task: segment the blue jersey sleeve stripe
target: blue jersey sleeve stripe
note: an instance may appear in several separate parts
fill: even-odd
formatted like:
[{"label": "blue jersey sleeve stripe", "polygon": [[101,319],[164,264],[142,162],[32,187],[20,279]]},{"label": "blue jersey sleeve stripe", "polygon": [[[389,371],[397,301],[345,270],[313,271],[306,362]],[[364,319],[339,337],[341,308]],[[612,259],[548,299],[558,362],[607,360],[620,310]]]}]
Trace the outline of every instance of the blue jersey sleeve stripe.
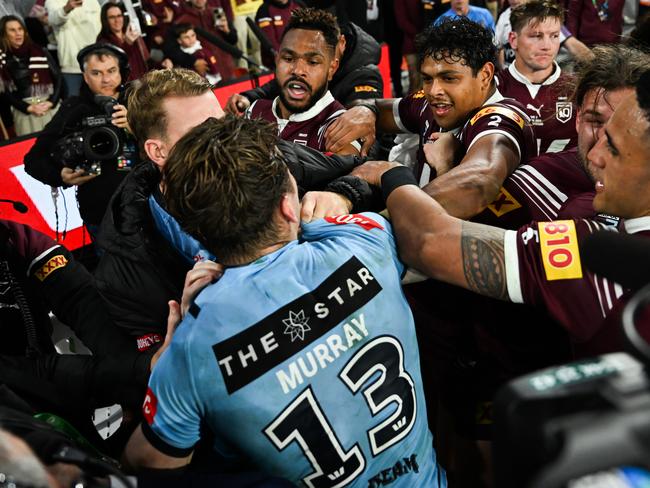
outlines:
[{"label": "blue jersey sleeve stripe", "polygon": [[194,446],[187,448],[179,448],[168,444],[160,438],[146,422],[142,422],[141,424],[143,435],[151,444],[154,447],[159,451],[166,455],[177,458],[184,458],[190,455],[194,451]]}]

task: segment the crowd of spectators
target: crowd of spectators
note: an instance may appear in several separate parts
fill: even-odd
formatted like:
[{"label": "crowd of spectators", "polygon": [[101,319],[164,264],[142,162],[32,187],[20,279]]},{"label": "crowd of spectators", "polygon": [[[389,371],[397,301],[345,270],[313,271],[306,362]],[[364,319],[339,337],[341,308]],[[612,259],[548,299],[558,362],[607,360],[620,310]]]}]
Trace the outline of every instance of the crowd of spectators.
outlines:
[{"label": "crowd of spectators", "polygon": [[[2,427],[23,438],[26,421],[11,416],[45,410],[72,424],[64,441],[94,457],[91,445],[123,463],[112,472],[146,486],[244,486],[259,482],[271,486],[449,486],[490,488],[491,405],[497,390],[511,379],[543,367],[624,349],[617,325],[632,291],[581,265],[579,244],[600,229],[648,237],[650,66],[647,7],[622,0],[516,0],[476,2],[465,0],[145,0],[125,3],[102,0],[12,0],[0,5],[0,92],[3,138],[35,134],[36,141],[24,158],[25,172],[52,189],[75,187],[80,213],[95,250],[89,273],[64,246],[20,223],[0,221],[0,378],[0,476],[32,486],[55,486],[84,478],[82,473],[62,475],[45,443],[27,439],[40,462]],[[93,356],[61,355],[53,350],[49,312],[71,327]],[[272,81],[232,96],[221,106],[213,90],[264,66],[274,74]],[[110,440],[99,439],[90,420],[93,409],[113,403],[123,406],[122,425]],[[383,41],[388,45],[391,79],[383,79],[378,67]],[[16,456],[34,463],[34,469],[9,471]],[[261,43],[248,24],[254,23],[265,38]],[[384,98],[386,83],[395,97]]]},{"label": "crowd of spectators", "polygon": [[[21,51],[47,49],[51,55],[45,68],[56,83],[58,98],[78,95],[82,78],[75,59],[80,49],[97,41],[112,43],[127,52],[131,71],[128,81],[137,79],[150,69],[180,67],[195,70],[214,84],[223,83],[251,71],[256,74],[263,67],[273,70],[282,34],[292,12],[302,6],[324,7],[336,15],[342,28],[349,29],[349,23],[389,46],[392,93],[396,96],[417,91],[421,84],[415,40],[424,27],[447,18],[463,16],[480,23],[495,31],[495,42],[499,50],[499,68],[507,67],[515,57],[509,42],[511,8],[519,4],[521,0],[475,1],[408,0],[400,3],[390,0],[359,1],[281,0],[143,0],[133,9],[116,0],[9,0],[0,6],[0,16],[14,15],[22,24],[25,40]],[[633,35],[647,37],[643,28],[647,6],[629,0],[615,0],[611,2],[595,2],[591,0],[557,2],[566,10],[560,35],[561,49],[558,60],[562,63],[589,56],[588,45],[623,42],[638,23]],[[14,84],[8,71],[4,69],[6,81],[0,87],[3,138],[37,132],[54,113],[43,108],[53,100],[39,103],[40,95],[28,101],[23,92],[21,107],[17,107],[16,93],[7,97]],[[209,38],[211,33],[243,55],[234,57],[229,49]],[[246,22],[255,22],[267,42],[261,42]],[[5,38],[2,50],[6,56],[16,49]],[[25,105],[39,105],[26,113]],[[39,120],[35,125],[25,125],[25,121]],[[194,33],[189,32],[186,23],[193,27]]]}]

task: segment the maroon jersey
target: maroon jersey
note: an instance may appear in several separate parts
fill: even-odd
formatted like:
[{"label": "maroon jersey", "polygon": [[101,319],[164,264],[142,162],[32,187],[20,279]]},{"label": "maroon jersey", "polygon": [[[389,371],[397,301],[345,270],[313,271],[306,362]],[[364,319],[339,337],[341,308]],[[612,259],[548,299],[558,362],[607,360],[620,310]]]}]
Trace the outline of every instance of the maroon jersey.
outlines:
[{"label": "maroon jersey", "polygon": [[[507,283],[509,298],[516,303],[525,303],[546,309],[550,315],[567,329],[575,346],[577,355],[593,355],[620,350],[622,346],[620,331],[620,310],[626,298],[625,290],[619,285],[582,268],[579,243],[588,235],[596,231],[611,228],[592,220],[575,219],[551,222],[532,223],[516,231],[507,231],[504,240]],[[650,238],[650,218],[645,217],[625,221],[623,225],[626,233],[637,233]]]},{"label": "maroon jersey", "polygon": [[[393,113],[396,124],[402,131],[417,134],[419,135],[419,144],[417,152],[417,160],[414,169],[417,178],[420,179],[424,170],[429,168],[427,164],[423,149],[423,145],[433,133],[441,131],[441,128],[436,124],[429,104],[422,90],[398,99],[393,102]],[[424,181],[428,183],[428,170]]]},{"label": "maroon jersey", "polygon": [[515,99],[523,105],[533,125],[537,139],[539,153],[557,152],[577,146],[577,138],[575,118],[576,114],[575,107],[569,98],[568,87],[568,75],[563,74],[559,66],[555,63],[555,72],[541,84],[532,83],[517,70],[513,62],[508,68],[499,72],[496,78],[500,92],[506,97]]},{"label": "maroon jersey", "polygon": [[219,74],[219,68],[220,66],[217,58],[214,52],[208,48],[203,47],[195,52],[191,55],[196,59],[201,59],[206,61],[208,65],[208,72],[215,75]]},{"label": "maroon jersey", "polygon": [[537,156],[538,154],[535,136],[530,120],[521,104],[516,100],[504,98],[498,90],[475,113],[465,124],[457,137],[458,137],[465,151],[469,150],[474,143],[484,136],[495,134],[500,134],[508,138],[516,147],[520,156],[519,161],[523,163]]},{"label": "maroon jersey", "polygon": [[[521,106],[516,100],[504,99],[498,89],[475,113],[465,124],[462,129],[453,131],[459,139],[465,151],[469,150],[473,143],[484,136],[492,134],[502,134],[511,140],[517,148],[522,162],[537,156],[537,148],[533,131],[530,124],[530,120]],[[429,167],[426,163],[423,146],[431,134],[442,130],[436,123],[429,105],[422,91],[394,101],[393,108],[393,113],[397,126],[403,131],[418,134],[420,139],[415,170],[416,176],[422,186],[428,182]]]},{"label": "maroon jersey", "polygon": [[[255,20],[258,26],[266,36],[275,50],[279,51],[281,39],[293,11],[305,5],[300,1],[290,0],[284,5],[279,5],[274,2],[265,1],[259,8],[256,14]],[[262,58],[263,64],[268,67],[273,67],[275,64],[272,53],[262,51]]]},{"label": "maroon jersey", "polygon": [[560,218],[593,218],[597,215],[593,208],[594,184],[583,169],[578,159],[577,147],[567,151],[543,154],[525,164],[520,165],[505,181],[496,199],[482,212],[472,219],[474,221],[503,228],[515,230],[532,221],[548,221]]},{"label": "maroon jersey", "polygon": [[601,43],[619,43],[621,37],[623,22],[623,11],[626,0],[569,0],[566,24],[569,30],[580,40],[588,46]]},{"label": "maroon jersey", "polygon": [[[279,114],[279,96],[273,100],[261,99],[254,101],[246,112],[246,116],[251,119],[261,118],[277,124],[279,135],[281,139],[308,146],[321,152],[325,151],[324,133],[328,126],[341,115],[345,112],[345,108],[335,100],[328,90],[325,95],[311,108],[307,111],[290,115],[289,119],[283,119]],[[356,142],[352,144],[359,150],[361,146]]]}]

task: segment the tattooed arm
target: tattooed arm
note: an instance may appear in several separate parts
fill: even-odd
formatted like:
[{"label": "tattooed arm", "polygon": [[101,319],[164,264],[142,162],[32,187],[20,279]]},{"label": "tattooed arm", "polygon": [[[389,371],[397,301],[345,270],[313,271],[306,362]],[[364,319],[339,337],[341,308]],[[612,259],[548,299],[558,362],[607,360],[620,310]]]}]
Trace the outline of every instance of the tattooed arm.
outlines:
[{"label": "tattooed arm", "polygon": [[406,264],[433,278],[456,285],[487,296],[508,301],[504,252],[504,240],[505,230],[494,227],[468,222],[449,216],[443,208],[433,199],[414,185],[406,185],[398,188],[391,193],[387,201],[387,207],[390,213],[400,255]]}]

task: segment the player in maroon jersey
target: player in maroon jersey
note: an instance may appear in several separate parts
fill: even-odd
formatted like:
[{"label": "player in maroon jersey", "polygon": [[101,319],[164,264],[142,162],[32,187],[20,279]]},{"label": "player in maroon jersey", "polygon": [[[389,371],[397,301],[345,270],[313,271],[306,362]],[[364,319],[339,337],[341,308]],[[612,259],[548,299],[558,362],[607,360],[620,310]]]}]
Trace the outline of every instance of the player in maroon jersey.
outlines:
[{"label": "player in maroon jersey", "polygon": [[[411,302],[418,304],[420,341],[423,352],[433,347],[432,353],[423,354],[424,360],[434,362],[428,369],[435,371],[440,385],[437,389],[445,406],[453,412],[457,430],[463,435],[488,439],[491,434],[491,417],[483,414],[481,422],[476,422],[476,412],[492,399],[494,392],[509,379],[549,365],[567,361],[573,358],[566,332],[542,310],[491,299],[440,282],[428,282],[407,287]],[[620,45],[596,47],[594,60],[585,60],[577,70],[575,103],[578,108],[577,125],[579,135],[580,157],[577,148],[557,153],[547,153],[519,166],[505,182],[494,202],[472,220],[478,222],[515,230],[532,221],[545,221],[566,218],[593,217],[594,182],[587,173],[587,154],[603,131],[603,127],[622,99],[634,92],[634,85],[644,71],[650,69],[650,57],[640,51]],[[423,311],[421,304],[431,304],[430,296],[443,297],[444,306],[436,304]],[[608,216],[608,220],[616,223],[617,218]]]},{"label": "player in maroon jersey", "polygon": [[538,142],[539,153],[556,152],[575,146],[577,137],[575,125],[575,112],[573,103],[569,98],[571,89],[568,76],[563,72],[555,60],[560,47],[560,33],[564,17],[562,7],[552,0],[533,0],[523,3],[512,9],[511,18],[512,30],[509,35],[509,42],[515,53],[515,60],[510,66],[497,74],[498,88],[505,97],[514,98],[524,105],[535,127],[535,132]]},{"label": "player in maroon jersey", "polygon": [[[442,207],[418,188],[411,171],[403,167],[395,167],[396,163],[377,162],[368,164],[376,170],[365,175],[371,183],[381,183],[402,257],[406,263],[433,278],[463,287],[486,296],[541,307],[566,328],[579,354],[595,354],[619,350],[622,346],[618,327],[613,327],[626,295],[622,287],[582,268],[579,245],[586,236],[604,227],[593,220],[581,219],[533,223],[514,232],[462,220],[449,216]],[[636,92],[622,101],[606,125],[603,134],[587,156],[594,177],[596,194],[593,202],[595,210],[619,216],[623,219],[621,232],[650,237],[650,163],[650,71],[646,71],[636,84]]]},{"label": "player in maroon jersey", "polygon": [[546,221],[565,218],[590,218],[596,215],[592,203],[595,190],[587,155],[603,132],[605,124],[623,99],[633,93],[635,84],[643,72],[650,69],[650,55],[636,49],[619,44],[594,48],[594,58],[581,62],[576,71],[574,104],[577,108],[576,126],[578,135],[578,147],[569,150],[544,154],[520,166],[504,183],[496,199],[482,212],[471,220],[508,229],[517,229],[531,221]]},{"label": "player in maroon jersey", "polygon": [[[247,109],[246,116],[250,118],[263,118],[278,125],[279,134],[282,139],[305,145],[321,151],[325,150],[324,132],[331,123],[345,111],[344,107],[336,101],[328,90],[328,83],[338,66],[338,59],[335,55],[340,33],[334,17],[327,12],[313,9],[299,9],[294,11],[283,35],[276,61],[275,73],[280,89],[280,95],[273,100],[259,99]],[[341,154],[357,154],[360,148],[359,143],[351,143],[337,152]]]},{"label": "player in maroon jersey", "polygon": [[[388,132],[414,132],[420,135],[419,161],[415,171],[422,184],[427,184],[424,190],[438,200],[450,214],[463,218],[469,218],[484,209],[496,196],[504,180],[520,163],[537,155],[536,143],[530,122],[523,107],[517,101],[504,99],[494,84],[494,73],[496,54],[491,32],[480,25],[465,18],[458,18],[427,28],[420,40],[420,69],[423,79],[423,92],[410,95],[402,99],[376,101],[378,130]],[[442,144],[442,139],[435,141],[436,131],[451,132],[457,137],[445,137],[447,142],[459,141],[453,151],[447,152],[448,143]],[[429,183],[429,172],[438,176]]]}]

